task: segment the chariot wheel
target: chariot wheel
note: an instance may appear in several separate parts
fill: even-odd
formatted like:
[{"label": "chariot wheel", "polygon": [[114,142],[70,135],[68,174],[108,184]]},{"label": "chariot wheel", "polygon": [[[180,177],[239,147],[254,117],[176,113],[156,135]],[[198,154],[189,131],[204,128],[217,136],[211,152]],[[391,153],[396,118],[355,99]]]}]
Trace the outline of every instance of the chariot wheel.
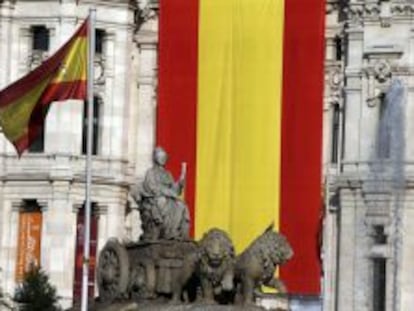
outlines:
[{"label": "chariot wheel", "polygon": [[129,280],[129,260],[127,251],[124,246],[120,244],[117,240],[109,240],[101,251],[100,254],[97,269],[97,278],[99,295],[103,302],[110,302],[118,298],[124,297],[127,292],[127,288]]}]

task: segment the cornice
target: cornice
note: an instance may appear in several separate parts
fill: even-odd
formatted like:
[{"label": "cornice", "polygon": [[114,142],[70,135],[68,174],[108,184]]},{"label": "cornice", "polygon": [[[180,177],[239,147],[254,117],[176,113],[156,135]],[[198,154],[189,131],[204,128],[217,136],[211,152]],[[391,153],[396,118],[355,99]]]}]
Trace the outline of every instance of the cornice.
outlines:
[{"label": "cornice", "polygon": [[348,21],[348,25],[361,25],[367,22],[371,22],[380,23],[382,27],[390,27],[393,22],[404,20],[411,21],[414,16],[414,3],[406,1],[380,1],[354,2],[348,4],[344,9]]}]

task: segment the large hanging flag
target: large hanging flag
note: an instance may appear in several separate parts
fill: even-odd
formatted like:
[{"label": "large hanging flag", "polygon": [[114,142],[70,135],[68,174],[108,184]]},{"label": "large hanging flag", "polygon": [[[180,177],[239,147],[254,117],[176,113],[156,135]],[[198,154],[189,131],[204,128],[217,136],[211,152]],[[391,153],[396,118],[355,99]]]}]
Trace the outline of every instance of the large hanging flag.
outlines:
[{"label": "large hanging flag", "polygon": [[15,147],[20,156],[37,138],[42,131],[44,124],[45,117],[52,102],[70,99],[77,99],[86,100],[87,54],[87,31],[88,20],[86,20],[76,32],[70,40],[53,55],[38,67],[19,80],[4,89],[0,93],[0,122],[3,132],[6,137]]},{"label": "large hanging flag", "polygon": [[170,153],[170,168],[177,176],[182,160],[188,163],[186,199],[190,206],[193,233],[197,239],[211,227],[218,227],[229,232],[240,252],[273,221],[288,238],[295,252],[294,258],[281,270],[281,278],[285,281],[290,292],[298,294],[320,294],[320,268],[318,256],[318,233],[320,209],[322,110],[324,42],[324,0],[162,0],[160,4],[159,71],[159,99],[157,123],[157,142]]}]

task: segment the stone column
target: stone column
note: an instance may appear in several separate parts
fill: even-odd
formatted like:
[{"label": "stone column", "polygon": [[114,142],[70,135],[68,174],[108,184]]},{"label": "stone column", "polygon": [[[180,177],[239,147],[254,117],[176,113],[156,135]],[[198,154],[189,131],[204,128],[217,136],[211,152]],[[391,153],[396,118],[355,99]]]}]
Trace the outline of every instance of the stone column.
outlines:
[{"label": "stone column", "polygon": [[360,109],[362,122],[360,122],[360,130],[359,134],[360,138],[360,154],[359,156],[361,161],[371,161],[375,159],[376,153],[376,142],[377,128],[379,116],[379,111],[381,108],[381,102],[371,90],[374,88],[374,73],[371,64],[366,63],[366,67],[361,77],[361,100]]},{"label": "stone column", "polygon": [[[49,153],[54,153],[79,154],[81,149],[80,144],[77,139],[76,133],[79,131],[78,127],[82,128],[83,106],[82,101],[76,100],[68,100],[63,104],[51,105],[45,124],[45,134],[47,137],[45,140],[45,151]],[[74,4],[65,1],[61,3],[62,11],[62,17],[59,24],[58,23],[47,25],[50,33],[50,45],[49,54],[53,54],[58,49],[72,36],[79,25],[74,14]]]},{"label": "stone column", "polygon": [[32,42],[32,35],[30,27],[27,27],[27,25],[24,25],[24,27],[22,26],[18,29],[19,37],[19,43],[18,66],[18,76],[21,77],[26,74],[31,70],[30,66],[31,62],[32,48],[31,44]]},{"label": "stone column", "polygon": [[128,241],[129,242],[138,242],[140,237],[142,233],[141,221],[140,214],[136,205],[137,204],[133,204],[129,203],[128,212],[126,216],[125,217],[125,231],[124,240]]},{"label": "stone column", "polygon": [[[48,139],[45,140],[45,151],[53,153],[76,154],[81,154],[82,135],[83,107],[83,101],[70,99],[63,104],[53,105],[49,111],[46,123],[46,128]],[[51,44],[53,41],[52,52],[57,49],[72,36],[77,28],[83,20],[77,19],[76,15],[76,9],[75,0],[61,1],[62,18],[59,25],[58,36],[53,36],[51,31]]]},{"label": "stone column", "polygon": [[331,144],[332,138],[331,140],[332,134],[332,114],[333,108],[331,104],[326,100],[323,107],[323,141],[322,156],[324,168],[326,172],[327,173],[328,173],[328,169],[330,165],[331,159]]},{"label": "stone column", "polygon": [[[11,82],[11,49],[12,27],[12,23],[14,7],[14,1],[7,0],[0,3],[0,89],[2,89]],[[1,135],[0,144],[0,151],[5,152],[8,145],[11,149],[10,143],[8,143],[6,139],[2,137],[4,135]],[[0,134],[2,131],[0,128]]]},{"label": "stone column", "polygon": [[108,210],[106,217],[108,217],[107,225],[106,238],[105,243],[107,239],[111,237],[115,237],[119,239],[122,239],[124,235],[125,215],[125,209],[126,201],[120,200],[115,201],[107,202]]},{"label": "stone column", "polygon": [[4,204],[5,213],[3,214],[6,220],[3,232],[6,234],[2,238],[2,251],[1,258],[3,273],[3,287],[4,291],[9,293],[13,293],[15,288],[15,276],[17,257],[19,221],[19,213],[21,209],[23,202],[20,200],[12,201],[6,200]]},{"label": "stone column", "polygon": [[135,175],[140,177],[144,176],[146,170],[151,166],[152,160],[152,153],[155,143],[156,119],[156,96],[157,74],[158,20],[157,14],[153,11],[149,11],[145,17],[144,21],[136,35],[135,40],[138,46],[139,52],[138,91],[138,101],[136,127],[136,143],[135,147],[136,153],[136,160]]},{"label": "stone column", "polygon": [[400,287],[401,307],[401,311],[410,311],[414,303],[414,295],[412,294],[414,290],[414,267],[413,263],[414,253],[414,226],[410,224],[410,220],[414,219],[414,190],[411,189],[406,191],[404,206],[403,224],[401,229],[403,233],[403,241],[402,245],[403,247],[401,252],[402,257],[400,271],[400,279],[398,283]]},{"label": "stone column", "polygon": [[343,267],[337,271],[338,275],[338,287],[337,291],[338,305],[338,311],[345,311],[354,310],[354,288],[355,284],[354,279],[355,275],[354,266],[354,256],[356,245],[356,235],[355,231],[356,213],[356,209],[357,205],[355,195],[351,189],[342,189],[340,192],[340,210],[339,219],[341,233],[338,248],[339,246],[339,260],[338,267]]},{"label": "stone column", "polygon": [[329,192],[328,195],[327,207],[325,207],[325,216],[323,226],[324,229],[323,234],[323,274],[324,278],[323,289],[323,310],[335,310],[335,303],[338,298],[336,294],[337,292],[337,283],[338,253],[337,251],[339,235],[338,223],[339,203],[339,195],[333,192]]},{"label": "stone column", "polygon": [[[414,118],[414,104],[412,104],[414,101],[414,72],[411,71],[409,76],[407,79],[408,83],[407,84],[407,100],[405,129],[406,133],[413,133],[414,133],[414,122],[410,121]],[[414,65],[414,27],[410,29],[409,44],[409,51],[406,55],[409,56],[409,62],[411,69]],[[414,161],[414,139],[406,139],[406,161]],[[406,165],[406,168],[410,169],[410,171],[414,171],[414,167]],[[407,137],[410,137],[410,134],[408,134]]]},{"label": "stone column", "polygon": [[[349,250],[354,254],[353,260],[354,260],[352,269],[353,275],[353,310],[371,311],[372,296],[371,292],[372,284],[371,260],[368,255],[372,245],[373,244],[369,235],[370,229],[366,221],[366,206],[362,198],[361,189],[360,188],[353,190],[355,203],[354,210],[354,247]],[[343,238],[349,238],[348,234],[345,230]],[[342,265],[339,267],[347,267]]]},{"label": "stone column", "polygon": [[15,6],[14,1],[7,0],[0,3],[0,89],[6,86],[10,81],[10,66],[11,45],[12,35],[11,37],[12,26],[11,22],[12,22],[14,7]]},{"label": "stone column", "polygon": [[109,238],[108,233],[108,205],[103,203],[98,202],[96,209],[96,212],[98,216],[98,227],[97,248],[97,258],[99,255],[99,253],[101,249],[102,249]]},{"label": "stone column", "polygon": [[[0,180],[0,249],[6,249],[5,244],[11,243],[9,242],[11,241],[7,241],[7,232],[6,228],[8,224],[8,216],[10,212],[7,207],[7,205],[5,201],[4,200],[3,194],[4,188],[4,182]],[[4,284],[5,281],[3,276],[4,272],[4,267],[6,263],[6,257],[4,256],[6,252],[5,251],[1,253],[0,254],[0,292],[4,289],[5,283]]]},{"label": "stone column", "polygon": [[42,204],[43,220],[42,257],[43,265],[48,272],[50,277],[51,283],[58,288],[60,297],[62,297],[61,304],[66,307],[71,303],[73,287],[72,276],[74,269],[74,256],[76,217],[72,212],[72,205],[69,196],[71,186],[70,181],[60,177],[52,182],[52,197],[47,205],[37,201]]},{"label": "stone column", "polygon": [[[362,103],[361,88],[361,68],[363,56],[363,34],[362,29],[358,26],[356,26],[347,30],[348,38],[348,63],[346,68],[345,99],[346,106],[345,111],[345,132],[346,134],[344,156],[344,162],[354,162],[359,160],[361,144],[360,138],[361,107]],[[355,169],[355,166],[348,167],[344,166],[348,169]]]}]

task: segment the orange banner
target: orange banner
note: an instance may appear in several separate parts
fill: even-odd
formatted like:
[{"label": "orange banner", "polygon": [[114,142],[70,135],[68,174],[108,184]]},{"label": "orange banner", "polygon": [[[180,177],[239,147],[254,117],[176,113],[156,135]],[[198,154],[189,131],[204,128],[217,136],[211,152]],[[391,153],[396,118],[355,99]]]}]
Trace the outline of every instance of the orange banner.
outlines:
[{"label": "orange banner", "polygon": [[39,211],[35,212],[26,212],[20,213],[19,224],[18,251],[17,255],[16,274],[16,282],[22,282],[24,278],[25,273],[30,269],[31,265],[40,266],[41,235],[42,221],[42,213]]}]

